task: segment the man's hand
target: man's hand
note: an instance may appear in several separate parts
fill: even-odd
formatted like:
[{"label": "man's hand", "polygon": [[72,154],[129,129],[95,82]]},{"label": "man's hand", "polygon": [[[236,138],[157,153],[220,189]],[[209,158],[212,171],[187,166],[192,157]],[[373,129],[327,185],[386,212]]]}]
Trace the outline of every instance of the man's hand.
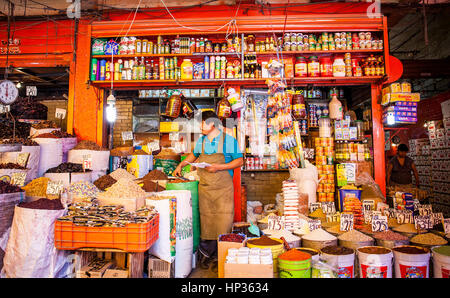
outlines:
[{"label": "man's hand", "polygon": [[176,177],[176,176],[181,177],[181,168],[180,166],[176,166],[178,167],[173,171],[172,175]]},{"label": "man's hand", "polygon": [[211,165],[205,168],[209,173],[216,173],[218,171],[222,170],[222,166],[219,164],[211,164]]}]

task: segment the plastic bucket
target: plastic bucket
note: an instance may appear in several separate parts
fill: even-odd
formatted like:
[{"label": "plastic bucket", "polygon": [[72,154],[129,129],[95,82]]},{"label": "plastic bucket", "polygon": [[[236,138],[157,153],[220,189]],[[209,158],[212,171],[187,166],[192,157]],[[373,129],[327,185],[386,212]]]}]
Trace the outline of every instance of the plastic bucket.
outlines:
[{"label": "plastic bucket", "polygon": [[441,246],[439,247],[435,247],[432,249],[433,263],[433,267],[434,277],[437,278],[450,278],[450,246]]},{"label": "plastic bucket", "polygon": [[430,250],[425,248],[414,246],[405,245],[396,247],[393,250],[395,261],[395,278],[429,278],[429,272]]},{"label": "plastic bucket", "polygon": [[326,253],[321,250],[321,259],[322,259],[326,260],[329,264],[338,268],[338,278],[354,278],[354,274],[355,253],[353,249],[351,249],[353,253],[341,255],[333,254]]},{"label": "plastic bucket", "polygon": [[359,262],[359,277],[364,278],[392,278],[392,274],[393,256],[392,250],[384,247],[378,246],[368,246],[366,247],[361,247],[357,249],[357,253]]},{"label": "plastic bucket", "polygon": [[[259,245],[255,245],[251,243],[248,242],[252,240],[247,241],[247,247],[252,248],[256,247],[259,248],[270,248],[272,252],[273,260],[273,265],[274,275],[276,275],[278,266],[278,256],[284,252],[284,246],[282,241],[278,239],[269,237],[271,238],[270,239],[274,240],[280,243],[281,244],[268,246]],[[253,238],[256,239],[258,238]]]},{"label": "plastic bucket", "polygon": [[278,258],[278,262],[279,276],[281,278],[311,278],[311,258],[308,259],[303,261],[289,261]]}]

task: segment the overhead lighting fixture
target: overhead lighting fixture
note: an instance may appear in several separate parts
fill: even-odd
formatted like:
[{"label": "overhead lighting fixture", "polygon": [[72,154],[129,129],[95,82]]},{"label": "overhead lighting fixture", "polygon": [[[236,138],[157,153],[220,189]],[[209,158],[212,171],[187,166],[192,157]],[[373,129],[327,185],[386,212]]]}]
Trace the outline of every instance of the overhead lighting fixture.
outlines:
[{"label": "overhead lighting fixture", "polygon": [[21,82],[18,82],[16,85],[17,88],[21,88],[22,86]]},{"label": "overhead lighting fixture", "polygon": [[108,122],[112,123],[116,121],[117,113],[116,109],[114,104],[108,104],[106,108],[106,117]]}]

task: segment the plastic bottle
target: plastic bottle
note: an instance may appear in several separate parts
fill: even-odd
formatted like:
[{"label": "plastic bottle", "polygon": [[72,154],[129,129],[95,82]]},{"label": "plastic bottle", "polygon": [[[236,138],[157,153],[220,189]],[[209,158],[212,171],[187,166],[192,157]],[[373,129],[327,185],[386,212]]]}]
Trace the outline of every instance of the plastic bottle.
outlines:
[{"label": "plastic bottle", "polygon": [[193,76],[193,65],[190,59],[184,59],[181,65],[181,80],[192,80]]},{"label": "plastic bottle", "polygon": [[343,113],[342,106],[341,102],[337,99],[336,93],[333,93],[332,95],[332,99],[329,104],[329,114],[331,119],[339,120],[343,119]]},{"label": "plastic bottle", "polygon": [[333,76],[336,77],[345,77],[346,73],[345,70],[345,63],[342,57],[336,57],[333,64]]}]

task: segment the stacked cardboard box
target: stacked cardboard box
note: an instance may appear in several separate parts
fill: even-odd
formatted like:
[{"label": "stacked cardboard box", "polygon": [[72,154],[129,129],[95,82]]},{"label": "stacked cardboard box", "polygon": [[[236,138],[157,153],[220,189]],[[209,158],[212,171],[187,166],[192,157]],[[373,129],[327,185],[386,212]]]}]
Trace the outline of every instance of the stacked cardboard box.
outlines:
[{"label": "stacked cardboard box", "polygon": [[382,91],[382,104],[385,108],[383,114],[383,123],[388,124],[388,117],[393,117],[396,124],[409,124],[417,122],[417,105],[420,100],[420,93],[411,93],[411,85],[405,81],[401,83],[393,83],[386,87]]},{"label": "stacked cardboard box", "polygon": [[[430,150],[429,148],[430,144],[429,139],[425,138],[423,139],[413,139],[409,141],[409,150],[408,156],[413,159],[417,169],[419,176],[419,181],[421,189],[426,190],[432,192],[432,184],[431,173],[432,175],[431,160]],[[413,175],[413,184],[416,184],[415,178]]]},{"label": "stacked cardboard box", "polygon": [[450,216],[450,109],[449,107],[450,101],[442,103],[443,121],[428,121],[428,130],[430,142],[431,156],[431,177],[433,185],[433,212],[443,212],[445,218]]}]

